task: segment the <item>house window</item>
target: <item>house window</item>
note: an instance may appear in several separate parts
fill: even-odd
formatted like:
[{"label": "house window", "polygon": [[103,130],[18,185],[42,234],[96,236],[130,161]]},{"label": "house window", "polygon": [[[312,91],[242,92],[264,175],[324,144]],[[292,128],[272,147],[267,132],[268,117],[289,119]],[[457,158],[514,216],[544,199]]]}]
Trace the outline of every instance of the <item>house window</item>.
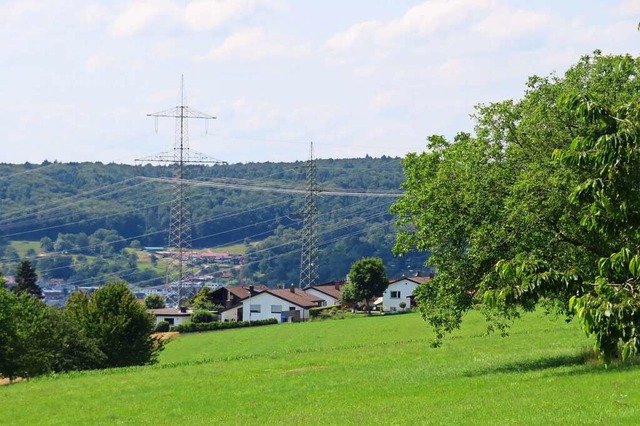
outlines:
[{"label": "house window", "polygon": [[165,318],[164,321],[165,321],[170,325],[174,325],[174,318]]},{"label": "house window", "polygon": [[395,299],[400,299],[401,297],[401,292],[399,291],[391,291],[390,294],[390,298]]},{"label": "house window", "polygon": [[252,305],[254,304],[250,305],[250,312],[253,313],[261,313],[261,305]]},{"label": "house window", "polygon": [[271,313],[281,313],[282,311],[282,306],[280,305],[271,305]]}]

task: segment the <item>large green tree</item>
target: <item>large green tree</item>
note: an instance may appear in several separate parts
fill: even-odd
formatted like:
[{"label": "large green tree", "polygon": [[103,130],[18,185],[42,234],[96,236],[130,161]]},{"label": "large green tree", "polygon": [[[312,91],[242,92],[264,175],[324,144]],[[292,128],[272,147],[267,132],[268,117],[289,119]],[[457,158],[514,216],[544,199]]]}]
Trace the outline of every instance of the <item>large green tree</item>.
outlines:
[{"label": "large green tree", "polygon": [[350,288],[346,292],[350,293],[353,299],[359,301],[364,300],[366,304],[367,310],[370,314],[371,307],[370,302],[371,299],[382,294],[389,284],[384,265],[380,258],[371,257],[369,258],[364,258],[355,262],[351,267],[347,277]]},{"label": "large green tree", "polygon": [[48,308],[42,301],[25,293],[14,293],[0,288],[0,376],[8,378],[12,380],[18,377],[27,378],[43,374],[52,370],[52,364],[56,355],[51,349],[51,338],[52,332],[51,323],[47,321]]},{"label": "large green tree", "polygon": [[[432,251],[430,262],[436,269],[436,278],[418,290],[416,298],[423,315],[436,329],[438,338],[459,326],[463,314],[484,298],[484,309],[493,326],[505,327],[505,320],[517,316],[521,310],[531,310],[541,303],[570,316],[577,312],[588,334],[598,335],[584,304],[597,294],[597,280],[605,260],[625,247],[636,250],[634,222],[620,217],[634,218],[630,213],[637,205],[634,195],[634,156],[630,141],[636,136],[628,136],[638,123],[630,112],[635,110],[639,91],[638,60],[627,56],[604,56],[597,52],[592,56],[585,56],[562,76],[531,77],[522,100],[480,105],[477,109],[475,135],[461,134],[450,142],[438,136],[429,138],[428,152],[408,155],[404,160],[407,193],[392,207],[401,230],[395,249],[401,253],[414,247]],[[627,185],[613,197],[604,190],[612,175]],[[617,353],[618,337],[615,344],[596,344],[606,359]],[[616,125],[627,124],[625,140]],[[608,330],[602,323],[595,327],[606,334]],[[604,309],[602,315],[609,319],[611,313]],[[607,291],[621,287],[608,284]]]},{"label": "large green tree", "polygon": [[152,316],[147,314],[145,306],[139,303],[126,284],[121,282],[112,282],[97,290],[90,296],[80,292],[75,292],[68,301],[66,308],[70,317],[79,323],[88,337],[97,340],[99,349],[106,355],[105,367],[114,367],[150,364],[155,362],[158,354],[162,347],[162,342],[151,335],[154,329],[154,320]]}]

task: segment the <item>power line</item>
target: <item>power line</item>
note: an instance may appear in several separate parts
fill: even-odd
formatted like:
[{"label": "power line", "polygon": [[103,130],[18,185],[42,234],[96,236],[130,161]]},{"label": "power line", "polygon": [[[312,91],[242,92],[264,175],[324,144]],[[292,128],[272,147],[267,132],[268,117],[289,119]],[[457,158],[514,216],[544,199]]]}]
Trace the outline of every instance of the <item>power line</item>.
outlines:
[{"label": "power line", "polygon": [[[171,262],[167,276],[165,300],[169,306],[179,307],[183,304],[182,286],[187,274],[185,269],[187,253],[191,247],[191,225],[185,198],[185,186],[182,181],[185,177],[185,166],[189,164],[226,164],[223,162],[208,158],[201,154],[191,152],[189,145],[188,120],[193,119],[200,119],[206,121],[216,119],[216,117],[192,109],[185,105],[184,94],[184,76],[181,80],[181,96],[180,105],[173,108],[147,115],[156,118],[156,131],[158,118],[175,118],[175,141],[172,155],[163,154],[136,160],[136,162],[142,162],[149,161],[165,163],[170,163],[174,166],[175,190],[171,207],[168,249],[175,251],[176,255],[170,256]],[[174,280],[177,284],[177,291],[173,292],[168,291]]]}]

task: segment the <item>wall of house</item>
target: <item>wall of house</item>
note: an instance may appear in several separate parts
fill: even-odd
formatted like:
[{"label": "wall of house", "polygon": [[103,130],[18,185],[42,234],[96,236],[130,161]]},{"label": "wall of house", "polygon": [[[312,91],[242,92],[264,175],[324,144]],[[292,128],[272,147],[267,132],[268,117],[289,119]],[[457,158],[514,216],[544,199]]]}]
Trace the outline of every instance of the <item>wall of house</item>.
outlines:
[{"label": "wall of house", "polygon": [[[385,311],[401,311],[400,304],[403,301],[406,305],[405,310],[410,308],[410,301],[409,297],[413,294],[414,291],[419,285],[409,280],[402,280],[389,285],[383,294],[383,307]],[[400,292],[400,298],[394,298],[391,297],[392,292]]]},{"label": "wall of house", "polygon": [[306,290],[305,291],[305,292],[313,296],[323,299],[325,302],[322,306],[327,306],[334,305],[337,303],[336,299],[326,294],[311,288]]},{"label": "wall of house", "polygon": [[156,324],[162,321],[168,321],[170,324],[172,322],[167,320],[169,319],[167,318],[173,319],[173,323],[172,325],[180,325],[190,320],[191,316],[189,315],[182,316],[164,315],[157,315],[156,318]]},{"label": "wall of house", "polygon": [[[305,320],[309,318],[309,314],[308,310],[267,293],[261,293],[243,301],[243,321],[256,320],[261,320],[274,318],[281,322],[281,312],[271,312],[272,305],[280,306],[282,311],[286,311],[295,310],[300,311],[300,315],[301,319]],[[256,305],[260,306],[260,312],[251,312],[250,305]]]},{"label": "wall of house", "polygon": [[242,307],[240,306],[227,310],[220,313],[220,320],[223,321],[237,321],[242,320],[242,318],[238,318],[238,310]]}]

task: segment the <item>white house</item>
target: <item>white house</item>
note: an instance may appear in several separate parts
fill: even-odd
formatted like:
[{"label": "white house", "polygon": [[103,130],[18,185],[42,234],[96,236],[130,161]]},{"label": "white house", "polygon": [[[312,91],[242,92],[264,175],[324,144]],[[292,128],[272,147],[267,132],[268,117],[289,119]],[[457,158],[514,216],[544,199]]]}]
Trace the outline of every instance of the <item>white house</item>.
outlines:
[{"label": "white house", "polygon": [[[418,286],[429,281],[431,276],[424,277],[420,276],[413,277],[402,277],[396,280],[390,281],[389,285],[383,294],[383,307],[385,311],[395,312],[405,310],[415,305],[413,299],[413,293]],[[400,307],[401,302],[405,302],[405,308]]]},{"label": "white house", "polygon": [[191,309],[182,308],[178,309],[174,308],[163,308],[159,309],[150,309],[146,311],[155,316],[156,325],[157,324],[162,321],[168,322],[171,326],[175,326],[180,325],[189,320],[190,320],[192,313]]},{"label": "white house", "polygon": [[263,320],[273,318],[281,322],[295,322],[307,320],[309,317],[309,308],[322,306],[323,299],[310,295],[299,289],[293,287],[290,289],[269,289],[254,295],[242,301],[242,320],[247,321]]},{"label": "white house", "polygon": [[336,281],[328,283],[305,288],[304,290],[306,293],[323,300],[322,306],[329,306],[338,304],[340,300],[341,291],[341,287],[345,284],[345,281]]},{"label": "white house", "polygon": [[242,320],[242,303],[238,303],[238,304],[230,306],[229,308],[224,309],[219,312],[220,320],[224,322],[229,321],[235,321]]}]

